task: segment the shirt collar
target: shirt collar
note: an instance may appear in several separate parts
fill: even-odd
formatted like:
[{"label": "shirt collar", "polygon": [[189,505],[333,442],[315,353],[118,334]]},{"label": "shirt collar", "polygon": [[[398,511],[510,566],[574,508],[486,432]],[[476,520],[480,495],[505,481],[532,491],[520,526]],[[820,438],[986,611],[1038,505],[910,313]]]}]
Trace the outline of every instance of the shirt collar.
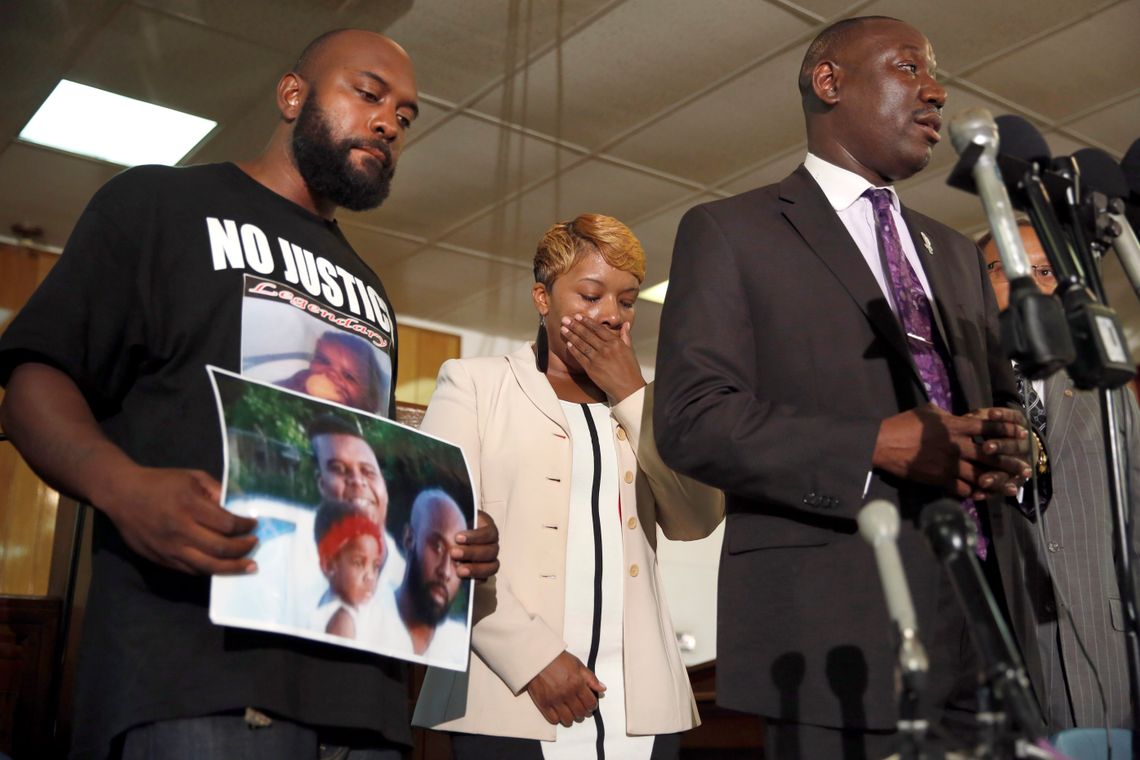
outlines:
[{"label": "shirt collar", "polygon": [[[838,166],[808,152],[804,161],[804,166],[821,188],[830,204],[837,212],[846,210],[856,202],[868,188],[877,187],[858,174]],[[892,186],[881,188],[890,191],[892,205],[897,213],[900,209],[900,203],[896,192]]]}]

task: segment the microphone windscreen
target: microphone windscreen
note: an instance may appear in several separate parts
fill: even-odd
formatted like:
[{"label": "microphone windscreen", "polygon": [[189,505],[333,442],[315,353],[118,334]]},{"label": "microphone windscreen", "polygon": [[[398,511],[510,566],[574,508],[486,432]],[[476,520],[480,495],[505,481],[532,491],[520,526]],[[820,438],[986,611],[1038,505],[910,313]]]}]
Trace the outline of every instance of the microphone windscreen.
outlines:
[{"label": "microphone windscreen", "polygon": [[1140,137],[1131,145],[1121,162],[1121,167],[1124,173],[1127,184],[1133,195],[1140,196]]},{"label": "microphone windscreen", "polygon": [[1051,151],[1039,131],[1027,120],[1019,116],[1006,114],[995,118],[999,135],[999,153],[1043,166],[1049,166],[1051,159]]},{"label": "microphone windscreen", "polygon": [[932,503],[923,508],[919,518],[920,527],[936,556],[943,559],[956,555],[968,549],[970,545],[970,524],[960,503],[947,498]]},{"label": "microphone windscreen", "polygon": [[1129,190],[1123,170],[1109,154],[1102,150],[1094,148],[1084,148],[1073,153],[1072,158],[1076,164],[1083,184],[1112,198],[1128,198]]},{"label": "microphone windscreen", "polygon": [[1132,143],[1122,160],[1121,165],[1130,192],[1129,196],[1124,198],[1126,207],[1126,215],[1133,229],[1140,229],[1140,137]]}]

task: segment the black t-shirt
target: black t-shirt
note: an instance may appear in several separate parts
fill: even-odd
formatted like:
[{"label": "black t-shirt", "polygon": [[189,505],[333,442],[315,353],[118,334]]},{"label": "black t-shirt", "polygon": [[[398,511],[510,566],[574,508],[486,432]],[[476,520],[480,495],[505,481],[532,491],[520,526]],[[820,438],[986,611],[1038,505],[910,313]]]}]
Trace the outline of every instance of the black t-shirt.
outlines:
[{"label": "black t-shirt", "polygon": [[[127,171],[103,186],[82,215],[58,264],[0,340],[0,382],[6,383],[16,365],[37,360],[60,368],[76,381],[108,436],[140,465],[200,469],[220,480],[223,468],[222,438],[206,364],[249,373],[266,356],[280,357],[303,313],[315,338],[333,331],[367,342],[373,374],[372,401],[381,415],[394,411],[395,329],[388,300],[379,279],[354,253],[336,226],[272,192],[230,163],[183,168],[141,167]],[[144,560],[127,547],[109,519],[96,510],[92,576],[78,668],[73,756],[104,757],[113,737],[132,726],[156,720],[203,715],[251,706],[311,725],[371,729],[393,741],[410,742],[406,691],[399,662],[302,639],[215,626],[207,617],[209,578],[184,575]],[[277,378],[294,382],[304,370]]]}]

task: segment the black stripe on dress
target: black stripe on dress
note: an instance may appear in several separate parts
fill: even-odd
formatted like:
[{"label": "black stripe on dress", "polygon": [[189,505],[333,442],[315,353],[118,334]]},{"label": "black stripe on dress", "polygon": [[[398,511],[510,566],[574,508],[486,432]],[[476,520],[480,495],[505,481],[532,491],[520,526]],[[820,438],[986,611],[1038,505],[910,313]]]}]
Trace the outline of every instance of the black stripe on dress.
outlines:
[{"label": "black stripe on dress", "polygon": [[[600,505],[600,485],[602,464],[598,432],[588,405],[581,404],[590,435],[593,454],[593,474],[591,492],[591,500],[594,546],[594,592],[591,643],[587,666],[592,672],[596,673],[596,663],[600,642],[600,633],[602,598],[602,575],[603,571]],[[604,741],[605,732],[600,707],[594,713],[597,735],[596,744],[598,760],[605,760]]]}]

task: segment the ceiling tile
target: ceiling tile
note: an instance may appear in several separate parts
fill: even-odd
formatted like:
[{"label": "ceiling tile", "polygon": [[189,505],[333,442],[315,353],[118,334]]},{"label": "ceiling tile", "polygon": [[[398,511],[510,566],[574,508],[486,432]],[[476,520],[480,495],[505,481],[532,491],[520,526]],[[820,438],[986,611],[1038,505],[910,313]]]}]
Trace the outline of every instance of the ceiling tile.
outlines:
[{"label": "ceiling tile", "polygon": [[825,19],[832,20],[846,14],[847,9],[857,4],[851,0],[798,0],[795,4],[801,8]]},{"label": "ceiling tile", "polygon": [[665,108],[713,83],[719,78],[810,29],[809,24],[774,6],[749,0],[710,0],[698,4],[685,0],[628,0],[591,27],[566,42],[562,50],[562,112],[559,120],[556,56],[551,52],[527,71],[525,88],[522,74],[511,83],[510,104],[506,103],[502,86],[475,104],[476,109],[591,148],[596,147]]},{"label": "ceiling tile", "polygon": [[408,258],[381,266],[377,269],[398,313],[405,313],[427,319],[441,319],[440,314],[478,294],[496,291],[516,282],[521,274],[529,276],[525,270],[437,248],[431,248],[419,252]]},{"label": "ceiling tile", "polygon": [[1135,78],[1122,73],[1140,70],[1140,58],[1137,53],[1136,30],[1140,28],[1140,0],[1132,0],[1119,4],[980,68],[970,74],[969,79],[987,89],[1052,118],[1063,118],[1134,89],[1136,85]]},{"label": "ceiling tile", "polygon": [[324,32],[344,28],[359,28],[382,32],[412,7],[414,0],[389,0],[379,3],[362,0],[240,0],[134,0],[135,4],[223,33],[227,37],[248,41],[284,55],[284,66],[289,66],[310,41]]},{"label": "ceiling tile", "polygon": [[795,170],[806,156],[806,141],[802,141],[800,150],[792,150],[773,160],[764,160],[758,163],[757,167],[723,185],[722,189],[735,194],[778,182]]},{"label": "ceiling tile", "polygon": [[[79,82],[218,121],[247,112],[251,104],[273,97],[273,88],[288,61],[279,54],[258,46],[225,36],[216,31],[161,13],[135,6],[125,6],[88,44],[66,72],[66,76]],[[218,51],[217,55],[203,55],[206,50]]]},{"label": "ceiling tile", "polygon": [[[558,30],[558,10],[562,11],[561,28],[564,36],[575,25],[612,0],[543,0],[527,3],[531,15],[528,20],[521,3],[504,0],[433,0],[415,4],[404,17],[390,26],[388,33],[408,50],[416,66],[418,84],[424,90],[455,101],[464,100],[480,88],[504,77],[509,68],[521,64],[527,50],[535,51],[555,40]],[[517,15],[511,18],[512,7]]]},{"label": "ceiling tile", "polygon": [[59,247],[65,243],[82,211],[96,191],[109,179],[122,171],[122,167],[17,142],[10,145],[0,153],[0,234],[10,235],[10,226],[16,223],[44,229],[44,237],[39,242]]},{"label": "ceiling tile", "polygon": [[430,318],[440,322],[477,329],[488,334],[504,336],[520,340],[533,339],[537,332],[538,317],[531,299],[532,273],[521,273],[505,280],[499,288],[478,292],[469,292],[466,298],[455,299],[452,303],[438,304]]},{"label": "ceiling tile", "polygon": [[964,233],[976,228],[985,223],[985,214],[979,198],[967,192],[949,187],[945,182],[950,170],[945,169],[922,173],[922,182],[915,182],[899,189],[899,196],[904,204],[952,228]]},{"label": "ceiling tile", "polygon": [[796,79],[803,51],[797,50],[782,55],[643,128],[607,151],[615,156],[654,167],[670,173],[710,184],[772,153],[783,150],[803,140],[804,125]]},{"label": "ceiling tile", "polygon": [[[338,223],[341,230],[359,256],[384,280],[384,276],[389,267],[410,256],[424,246],[421,242],[408,240],[363,223],[357,215],[340,212],[338,216]],[[385,288],[390,289],[390,285],[385,281]]]},{"label": "ceiling tile", "polygon": [[548,182],[447,236],[448,242],[529,262],[533,254],[535,245],[549,225],[586,213],[603,213],[627,222],[686,195],[689,191],[682,186],[598,160],[590,160],[566,172],[559,183]]},{"label": "ceiling tile", "polygon": [[679,221],[686,211],[694,206],[717,198],[719,196],[699,195],[680,204],[635,223],[630,227],[642,244],[647,256],[647,271],[643,289],[668,278],[673,247]]},{"label": "ceiling tile", "polygon": [[567,165],[575,156],[546,142],[529,138],[469,116],[455,116],[423,138],[410,145],[401,158],[390,198],[368,217],[383,226],[430,238],[434,237],[466,217],[487,206],[495,199],[543,176],[551,175],[556,169],[556,158],[560,152],[562,165]]},{"label": "ceiling tile", "polygon": [[1123,155],[1134,141],[1140,137],[1140,94],[1066,125],[1066,128],[1104,144],[1119,157]]},{"label": "ceiling tile", "polygon": [[977,60],[1014,46],[1033,35],[1062,24],[1072,22],[1086,15],[1088,2],[1075,3],[1070,0],[1009,0],[999,3],[988,0],[956,0],[952,2],[927,2],[917,3],[912,0],[881,0],[861,9],[860,15],[885,15],[903,19],[924,33],[932,43],[940,67],[955,74],[972,66]]}]

